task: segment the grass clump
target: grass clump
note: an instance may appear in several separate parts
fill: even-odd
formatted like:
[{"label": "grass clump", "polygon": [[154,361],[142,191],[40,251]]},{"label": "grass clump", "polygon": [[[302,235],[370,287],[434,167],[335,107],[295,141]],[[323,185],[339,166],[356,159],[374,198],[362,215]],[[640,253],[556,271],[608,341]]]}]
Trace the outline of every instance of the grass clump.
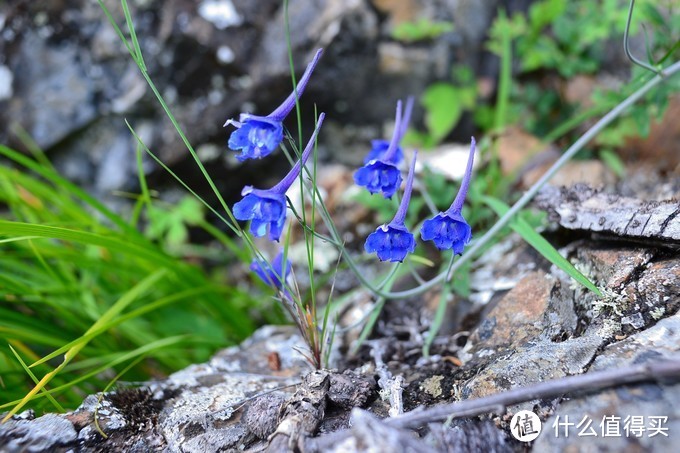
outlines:
[{"label": "grass clump", "polygon": [[[252,311],[259,304],[249,294],[210,276],[201,268],[166,252],[166,248],[176,250],[176,235],[169,244],[149,239],[137,228],[137,217],[145,212],[142,208],[135,210],[131,220],[115,214],[82,190],[60,177],[41,154],[36,161],[0,145],[0,154],[11,161],[11,165],[0,165],[0,203],[6,208],[0,222],[0,411],[10,408],[31,391],[40,377],[44,376],[41,389],[49,391],[66,407],[75,407],[87,393],[100,391],[114,375],[132,361],[144,357],[126,376],[126,380],[144,380],[207,359],[216,348],[240,341],[255,328]],[[34,393],[25,402],[27,407],[41,410],[53,402]],[[163,211],[157,209],[153,214],[156,221]],[[193,224],[202,222],[194,215]],[[222,240],[229,240],[211,229]]]}]

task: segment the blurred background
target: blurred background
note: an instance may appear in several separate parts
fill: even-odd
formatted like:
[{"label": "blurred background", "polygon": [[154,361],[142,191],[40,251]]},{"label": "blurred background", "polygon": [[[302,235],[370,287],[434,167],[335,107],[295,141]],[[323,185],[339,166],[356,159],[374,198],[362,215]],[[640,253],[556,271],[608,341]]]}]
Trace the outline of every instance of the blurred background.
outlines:
[{"label": "blurred background", "polygon": [[[49,156],[63,175],[113,204],[117,202],[114,192],[135,190],[137,181],[134,155],[135,143],[122,119],[132,122],[150,148],[189,181],[200,185],[202,179],[193,176],[188,154],[135,65],[96,2],[90,0],[43,2],[13,0],[0,5],[0,142],[22,148],[12,128],[19,124]],[[487,96],[492,94],[498,62],[483,46],[499,2],[453,1],[293,1],[289,7],[293,60],[299,75],[318,47],[326,51],[305,95],[303,105],[306,131],[311,126],[314,104],[328,115],[322,141],[323,159],[360,163],[368,140],[382,135],[382,125],[393,121],[395,100],[422,93],[434,80],[450,80],[453,64],[464,64],[489,85]],[[217,0],[197,1],[130,1],[130,6],[150,74],[227,197],[233,199],[244,184],[265,169],[275,171],[284,162],[281,156],[239,167],[225,146],[230,131],[221,126],[242,111],[266,114],[292,91],[281,0],[245,1]],[[447,24],[431,38],[425,29],[422,37],[395,39],[395,31],[407,24]],[[158,190],[168,177],[150,163],[146,168]],[[525,10],[530,1],[503,2],[510,11]],[[118,2],[107,2],[121,26],[125,23]],[[469,120],[457,130],[459,136],[470,135],[472,126]],[[292,116],[286,124],[293,129],[296,121]],[[422,110],[416,109],[416,123],[422,116]]]},{"label": "blurred background", "polygon": [[[414,94],[421,101],[414,114],[414,127],[431,135],[412,142],[426,148],[446,140],[467,141],[471,134],[488,128],[497,91],[499,40],[498,11],[519,19],[510,21],[516,46],[513,61],[512,125],[540,138],[574,112],[592,105],[596,89],[617,88],[630,79],[631,65],[620,49],[628,2],[621,0],[588,0],[567,3],[551,1],[393,0],[291,0],[289,8],[293,60],[299,75],[317,47],[327,49],[302,102],[305,131],[310,131],[314,106],[328,115],[321,141],[321,159],[353,164],[361,162],[368,140],[384,135],[384,125],[392,123],[395,100]],[[25,146],[15,133],[18,125],[45,151],[63,175],[113,204],[122,201],[114,193],[134,191],[138,184],[134,156],[135,143],[122,119],[129,119],[149,147],[200,191],[200,181],[185,148],[97,3],[89,0],[32,1],[10,0],[0,6],[0,142],[20,149]],[[277,178],[282,156],[238,166],[225,145],[230,131],[221,125],[242,111],[267,114],[291,91],[282,2],[278,0],[246,1],[231,0],[169,1],[138,0],[129,3],[149,72],[228,199],[233,200],[244,183],[270,169]],[[646,22],[651,47],[645,48],[643,35],[637,32],[632,42],[632,52],[642,56],[657,49],[669,51],[677,35],[677,6],[670,2],[640,2],[637,8],[633,31]],[[155,189],[162,189],[169,178],[149,161],[145,167]],[[125,23],[118,1],[106,2],[121,26]],[[294,114],[286,124],[295,128]]]}]

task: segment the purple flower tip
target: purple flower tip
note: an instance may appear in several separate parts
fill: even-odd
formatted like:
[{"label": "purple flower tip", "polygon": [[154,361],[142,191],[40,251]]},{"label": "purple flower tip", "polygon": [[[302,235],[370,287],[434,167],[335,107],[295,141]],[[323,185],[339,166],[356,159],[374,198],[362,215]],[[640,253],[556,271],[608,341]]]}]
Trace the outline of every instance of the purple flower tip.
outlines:
[{"label": "purple flower tip", "polygon": [[469,242],[471,238],[471,228],[461,213],[452,213],[448,211],[437,214],[432,218],[424,221],[421,230],[421,236],[422,240],[427,241],[432,240],[439,250],[452,250],[456,254],[462,254],[464,248]]},{"label": "purple flower tip", "polygon": [[365,242],[365,250],[369,253],[376,253],[380,261],[402,262],[408,254],[414,252],[416,243],[414,237],[405,226],[390,223],[379,227],[372,233],[367,238]]},{"label": "purple flower tip", "polygon": [[401,171],[395,165],[381,160],[375,159],[358,169],[354,174],[354,180],[357,185],[366,187],[371,194],[382,193],[385,198],[391,198],[396,192],[402,181]]},{"label": "purple flower tip", "polygon": [[[397,102],[395,129],[391,140],[384,151],[378,151],[379,157],[369,160],[354,173],[354,180],[357,185],[366,187],[371,194],[382,193],[384,197],[389,198],[396,192],[400,185],[402,180],[400,171],[397,167],[398,159],[400,150],[398,144],[400,138],[402,118],[401,111],[401,101]],[[377,146],[382,147],[382,142]]]},{"label": "purple flower tip", "polygon": [[392,154],[388,156],[388,152],[390,145],[390,141],[379,139],[371,140],[371,149],[368,154],[364,159],[364,164],[368,164],[370,161],[380,159],[397,167],[404,159],[403,149],[398,145],[405,134],[409,124],[414,102],[414,98],[410,95],[407,99],[405,108],[402,116],[395,125],[395,132],[397,139],[396,147]]},{"label": "purple flower tip", "polygon": [[229,148],[236,151],[242,151],[235,157],[240,161],[244,161],[248,159],[258,159],[266,156],[272,153],[279,145],[283,139],[283,127],[281,122],[266,117],[244,114],[242,114],[240,124],[237,129],[233,131],[229,139],[228,144]]}]

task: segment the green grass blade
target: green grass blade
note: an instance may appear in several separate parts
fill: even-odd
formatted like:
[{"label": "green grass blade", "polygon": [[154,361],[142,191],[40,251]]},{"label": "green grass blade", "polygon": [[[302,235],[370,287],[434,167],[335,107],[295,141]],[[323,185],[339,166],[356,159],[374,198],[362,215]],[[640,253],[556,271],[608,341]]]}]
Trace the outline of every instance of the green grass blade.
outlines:
[{"label": "green grass blade", "polygon": [[131,125],[126,120],[126,124],[131,132],[145,152],[169,174],[177,181],[193,196],[230,228],[237,235],[242,235],[242,231],[238,226],[238,224],[234,223],[227,219],[201,197],[186,183],[163,162],[146,146]]},{"label": "green grass blade", "polygon": [[121,4],[123,9],[124,14],[126,23],[131,37],[133,48],[135,52],[135,60],[143,71],[147,70],[139,44],[134,26],[128,5],[126,0],[121,0]]},{"label": "green grass blade", "polygon": [[[524,220],[515,216],[509,225],[516,232],[528,243],[550,262],[554,264],[565,272],[576,281],[597,295],[601,297],[602,295],[599,289],[585,276],[580,272],[567,260],[544,238],[538,233]],[[503,216],[510,208],[500,200],[489,197],[482,197],[482,201],[495,211],[499,217]]]},{"label": "green grass blade", "polygon": [[[113,304],[92,326],[69,350],[77,348],[80,343],[87,343],[91,337],[87,336],[96,331],[102,332],[108,330],[115,324],[112,320],[128,306],[151,288],[162,278],[166,275],[167,271],[165,269],[161,269],[150,275],[128,291]],[[33,363],[31,367],[36,366],[59,355],[59,354],[52,353]]]},{"label": "green grass blade", "polygon": [[[81,376],[66,384],[45,391],[46,394],[52,394],[61,392],[67,390],[77,384],[100,374],[122,363],[135,358],[176,344],[187,338],[186,334],[158,340],[130,351],[117,354],[115,358],[103,365]],[[42,396],[34,393],[20,400],[16,400],[0,405],[0,409],[5,409],[25,401],[27,402]],[[12,416],[8,415],[5,420]]]},{"label": "green grass blade", "polygon": [[[121,297],[103,316],[95,322],[85,335],[105,325],[115,316],[140,295],[146,291],[162,277],[165,275],[166,271],[162,269],[148,277]],[[40,391],[87,345],[88,341],[82,341],[75,345],[65,353],[63,361],[53,370],[45,375],[23,399],[15,406],[10,410],[3,420],[3,422],[9,419],[26,405],[30,399]],[[46,361],[44,358],[33,363],[30,367],[34,367]]]},{"label": "green grass blade", "polygon": [[129,320],[140,317],[145,314],[156,310],[160,308],[180,301],[184,299],[195,298],[214,290],[208,286],[202,288],[194,288],[169,296],[159,299],[151,303],[146,304],[142,307],[136,309],[111,321],[104,325],[90,331],[77,339],[70,342],[60,347],[48,355],[42,358],[39,362],[44,362],[60,355],[66,352],[80,342],[89,340]]},{"label": "green grass blade", "polygon": [[[430,348],[443,323],[446,312],[446,308],[448,304],[448,300],[451,290],[452,282],[445,282],[442,286],[440,294],[440,299],[434,316],[423,345],[422,352],[424,357],[429,357]],[[453,262],[455,255],[454,253],[450,261]]]},{"label": "green grass blade", "polygon": [[58,187],[63,188],[96,210],[118,227],[129,236],[129,239],[140,238],[142,237],[137,230],[131,227],[120,217],[111,211],[102,203],[91,196],[74,184],[50,170],[45,168],[38,163],[15,151],[5,146],[0,144],[0,154],[8,158],[30,170],[35,172]]},{"label": "green grass blade", "polygon": [[[24,370],[36,384],[39,382],[38,378],[34,374],[21,358],[20,356],[12,346],[13,345],[8,345],[11,351]],[[62,413],[66,411],[54,398],[51,394],[47,393],[46,389],[44,387],[41,391],[48,399],[51,402],[58,412]]]},{"label": "green grass blade", "polygon": [[51,226],[0,220],[0,235],[9,235],[30,236],[57,239],[92,245],[99,246],[118,251],[143,258],[152,262],[156,261],[158,265],[164,265],[172,267],[175,262],[168,256],[160,252],[149,247],[145,247],[117,236],[109,236],[71,229]]},{"label": "green grass blade", "polygon": [[498,20],[505,24],[500,28],[503,32],[501,40],[501,49],[498,93],[497,98],[497,104],[495,110],[494,127],[496,132],[499,132],[507,126],[508,110],[512,77],[512,41],[509,20],[504,8],[498,10]]}]

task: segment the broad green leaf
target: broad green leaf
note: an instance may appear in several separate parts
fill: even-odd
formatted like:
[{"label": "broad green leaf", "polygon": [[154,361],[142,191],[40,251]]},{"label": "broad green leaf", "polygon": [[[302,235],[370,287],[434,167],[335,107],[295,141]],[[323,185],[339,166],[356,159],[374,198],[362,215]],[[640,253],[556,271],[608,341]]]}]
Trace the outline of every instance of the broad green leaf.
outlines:
[{"label": "broad green leaf", "polygon": [[457,88],[448,83],[435,83],[427,88],[421,99],[422,104],[426,110],[425,122],[429,132],[434,137],[437,142],[443,139],[453,128],[456,125],[462,114],[462,106],[458,94]]}]

